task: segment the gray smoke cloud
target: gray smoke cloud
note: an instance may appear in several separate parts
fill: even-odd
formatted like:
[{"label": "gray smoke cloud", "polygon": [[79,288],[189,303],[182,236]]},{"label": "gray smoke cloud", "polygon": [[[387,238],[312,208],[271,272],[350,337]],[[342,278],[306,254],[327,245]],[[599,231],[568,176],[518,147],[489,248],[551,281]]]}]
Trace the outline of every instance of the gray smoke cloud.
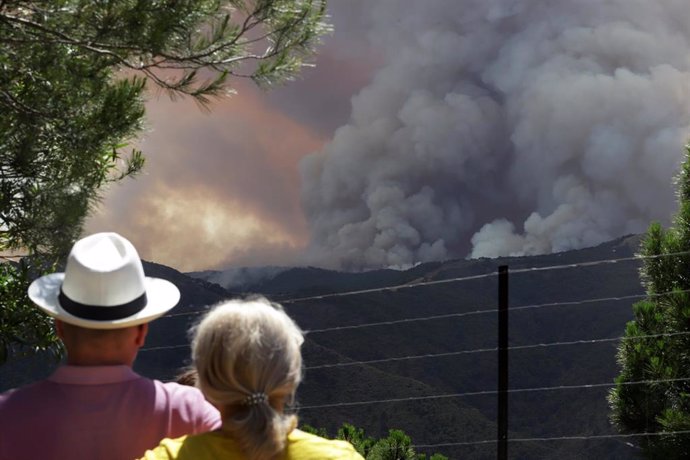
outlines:
[{"label": "gray smoke cloud", "polygon": [[690,134],[690,25],[686,2],[678,0],[425,0],[379,0],[359,5],[371,45],[385,62],[366,87],[353,97],[350,119],[321,151],[305,157],[301,162],[302,202],[312,233],[306,261],[319,265],[352,269],[406,265],[443,258],[538,254],[590,246],[621,235],[643,231],[652,219],[667,222],[675,207],[672,179],[682,158],[683,146]]}]

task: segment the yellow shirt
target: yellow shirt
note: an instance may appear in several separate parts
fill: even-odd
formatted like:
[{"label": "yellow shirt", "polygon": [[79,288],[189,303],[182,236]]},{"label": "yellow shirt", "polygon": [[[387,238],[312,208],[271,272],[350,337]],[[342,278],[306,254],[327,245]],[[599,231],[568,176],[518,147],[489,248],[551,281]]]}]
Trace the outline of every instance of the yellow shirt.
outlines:
[{"label": "yellow shirt", "polygon": [[[232,439],[219,432],[215,431],[196,435],[189,435],[174,439],[163,439],[158,447],[145,453],[144,460],[213,460],[217,459],[238,460],[245,458]],[[330,440],[294,429],[288,436],[284,460],[364,460],[349,442],[338,440]]]}]

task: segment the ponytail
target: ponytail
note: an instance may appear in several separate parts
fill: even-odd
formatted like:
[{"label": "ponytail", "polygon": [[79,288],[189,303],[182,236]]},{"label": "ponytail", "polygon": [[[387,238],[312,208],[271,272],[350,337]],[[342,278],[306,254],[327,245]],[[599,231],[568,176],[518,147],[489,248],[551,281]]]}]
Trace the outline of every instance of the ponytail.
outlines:
[{"label": "ponytail", "polygon": [[280,306],[263,299],[249,301],[229,301],[213,308],[192,331],[192,353],[195,366],[198,372],[198,386],[210,402],[221,408],[224,415],[222,431],[234,440],[249,460],[270,460],[280,458],[285,447],[288,434],[298,425],[296,416],[283,413],[285,403],[291,402],[301,379],[301,356],[300,347],[303,342],[303,336],[297,325],[287,316]]}]

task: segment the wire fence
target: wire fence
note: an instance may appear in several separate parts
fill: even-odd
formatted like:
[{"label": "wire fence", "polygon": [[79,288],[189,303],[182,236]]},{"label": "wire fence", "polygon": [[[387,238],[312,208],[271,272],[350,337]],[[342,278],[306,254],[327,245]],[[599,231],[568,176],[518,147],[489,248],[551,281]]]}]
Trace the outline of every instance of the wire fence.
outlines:
[{"label": "wire fence", "polygon": [[[376,404],[394,403],[435,399],[459,398],[471,396],[477,396],[496,395],[500,392],[497,390],[484,390],[480,391],[446,394],[408,397],[404,398],[394,398],[358,401],[313,405],[298,406],[300,410],[307,410],[367,405]],[[571,390],[601,388],[608,388],[617,385],[611,382],[605,382],[599,383],[576,385],[567,385],[536,387],[509,389],[507,393],[512,394],[534,392],[540,392],[564,390]],[[622,382],[618,385],[625,386],[646,385],[666,383],[673,383],[686,382],[690,381],[690,377],[686,378],[662,379],[653,379],[630,382]]]},{"label": "wire fence", "polygon": [[[486,279],[497,278],[497,272],[434,280],[424,279],[396,285],[283,299],[280,303],[308,308],[317,301],[385,292],[394,293],[405,290]],[[490,304],[467,311],[376,321],[350,325],[336,325],[306,330],[308,336],[373,328],[393,327],[404,324],[459,319],[483,315],[496,315],[499,311]],[[499,347],[483,347],[434,353],[407,354],[400,356],[390,356],[374,359],[340,361],[306,366],[304,370],[311,371],[374,365],[416,360],[430,360],[465,355],[498,352]],[[359,400],[355,401],[338,401],[330,403],[300,405],[298,409],[302,411],[377,405],[480,396],[498,395],[498,390],[486,389],[474,391]],[[542,303],[532,303],[510,307],[510,314],[515,313],[567,307],[590,306],[594,304],[608,305],[613,302],[629,302],[690,292],[690,290],[679,290],[653,294],[631,294]],[[618,344],[626,340],[666,339],[676,337],[690,336],[690,332],[679,332],[629,337],[625,336],[588,338],[508,346],[509,351],[546,349],[608,343]],[[612,439],[634,439],[647,436],[689,435],[690,431],[659,431],[644,433],[622,434],[578,434],[559,436],[525,437],[514,437],[507,440],[511,443],[573,441]],[[690,251],[652,256],[640,256],[588,261],[568,264],[517,268],[509,270],[511,275],[584,268],[628,262],[639,263],[644,260],[662,257],[673,257],[690,255]],[[602,388],[611,388],[617,384],[612,381],[570,385],[539,386],[507,389],[509,394],[555,392]],[[495,438],[472,441],[455,441],[415,444],[414,448],[427,449],[450,447],[479,446],[498,442]],[[623,386],[684,383],[690,382],[690,376],[668,379],[656,379],[617,383]],[[190,345],[185,343],[141,348],[141,353],[186,348]],[[164,318],[202,315],[208,309],[199,309],[192,311],[168,315]]]},{"label": "wire fence", "polygon": [[[648,437],[656,437],[680,435],[690,435],[690,430],[678,430],[676,431],[666,431],[635,433],[607,434],[603,435],[584,435],[545,437],[533,437],[511,438],[507,439],[509,443],[539,442],[560,441],[580,441],[610,439],[628,439]],[[413,445],[414,448],[423,449],[434,449],[444,447],[473,446],[485,444],[496,444],[496,439],[488,439],[479,441],[453,442],[430,444],[417,444]]]},{"label": "wire fence", "polygon": [[[306,330],[305,333],[309,335],[328,332],[351,330],[382,326],[389,326],[410,323],[457,318],[480,315],[497,314],[499,309],[487,308],[466,312],[443,314],[377,322]],[[619,296],[586,299],[574,301],[555,302],[518,306],[509,308],[511,313],[529,310],[533,310],[546,308],[582,306],[594,303],[604,303],[629,300],[641,300],[647,298],[663,297],[680,293],[690,293],[690,290],[677,290],[662,293]],[[173,345],[141,348],[140,352],[185,348],[189,348],[189,343],[184,343]],[[623,337],[604,339],[589,339],[581,341],[556,343],[552,345],[587,343],[593,343],[598,340],[605,341],[619,340]],[[205,309],[197,311],[168,315],[160,319],[178,316],[201,315],[209,310]],[[524,347],[525,348],[550,345],[538,344]],[[473,351],[495,351],[497,349],[485,349]],[[519,347],[509,347],[509,349],[516,349]],[[384,287],[379,291],[385,291]],[[473,350],[461,352],[467,353]]]}]

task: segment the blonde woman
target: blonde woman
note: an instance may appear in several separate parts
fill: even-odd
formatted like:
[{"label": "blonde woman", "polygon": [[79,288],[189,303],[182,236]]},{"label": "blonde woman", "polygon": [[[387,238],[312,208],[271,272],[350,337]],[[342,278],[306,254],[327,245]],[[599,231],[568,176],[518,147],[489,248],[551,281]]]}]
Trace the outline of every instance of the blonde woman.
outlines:
[{"label": "blonde woman", "polygon": [[223,426],[215,431],[173,439],[164,439],[157,448],[147,451],[144,458],[150,460],[174,459],[179,460],[234,459],[264,460],[279,459],[292,460],[363,459],[350,444],[344,441],[328,440],[296,429],[297,417],[284,412],[285,403],[291,403],[301,379],[302,358],[300,348],[303,342],[302,332],[280,307],[264,299],[255,299],[247,301],[232,300],[214,307],[192,331],[192,351],[194,366],[198,373],[197,385],[209,401],[220,410]]}]

